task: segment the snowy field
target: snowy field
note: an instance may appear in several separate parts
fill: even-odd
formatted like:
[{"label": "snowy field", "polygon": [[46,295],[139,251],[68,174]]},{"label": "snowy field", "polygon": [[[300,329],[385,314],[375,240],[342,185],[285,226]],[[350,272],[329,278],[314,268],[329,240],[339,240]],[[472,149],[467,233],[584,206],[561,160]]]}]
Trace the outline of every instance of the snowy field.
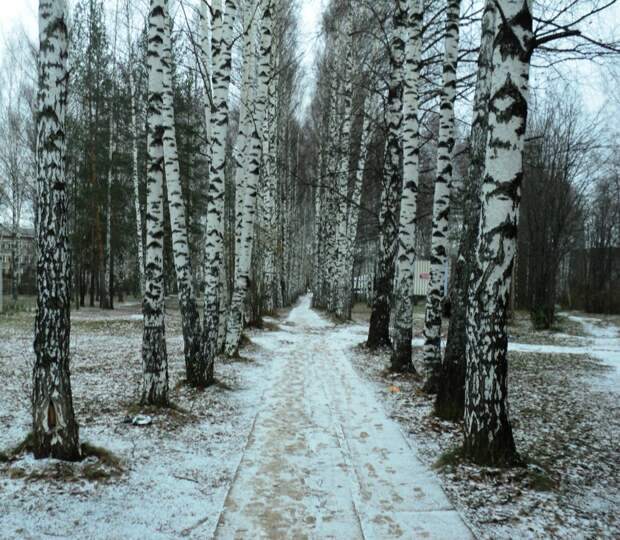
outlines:
[{"label": "snowy field", "polygon": [[[432,418],[430,402],[414,377],[396,377],[386,374],[387,355],[370,355],[358,346],[366,335],[364,313],[356,312],[357,323],[336,326],[310,309],[306,297],[292,310],[267,325],[272,331],[251,331],[241,360],[217,363],[217,385],[198,394],[183,384],[182,340],[177,312],[170,310],[167,323],[172,399],[176,408],[162,412],[136,407],[140,377],[141,316],[137,305],[124,305],[113,312],[85,309],[72,315],[72,383],[82,440],[112,452],[106,459],[90,458],[75,466],[23,456],[0,464],[0,538],[248,538],[376,539],[403,538],[615,538],[620,536],[620,522],[616,511],[620,503],[618,369],[620,350],[617,321],[563,314],[561,329],[533,334],[526,319],[518,319],[511,329],[510,396],[517,445],[529,464],[527,468],[504,471],[474,467],[445,457],[460,441],[459,427]],[[32,314],[19,314],[0,318],[0,376],[5,383],[0,399],[0,451],[22,442],[29,429],[29,381],[31,360]],[[138,427],[129,421],[140,413],[151,416],[152,424]],[[445,467],[434,467],[443,455]],[[421,326],[416,319],[416,345]]]}]

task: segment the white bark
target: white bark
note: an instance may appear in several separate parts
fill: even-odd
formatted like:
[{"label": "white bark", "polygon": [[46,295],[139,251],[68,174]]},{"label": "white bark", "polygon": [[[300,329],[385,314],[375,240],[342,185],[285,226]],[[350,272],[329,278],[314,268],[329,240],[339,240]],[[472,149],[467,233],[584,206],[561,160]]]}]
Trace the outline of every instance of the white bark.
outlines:
[{"label": "white bark", "polygon": [[163,144],[164,130],[162,112],[165,91],[164,78],[164,53],[166,0],[150,0],[148,32],[148,52],[147,57],[148,81],[147,184],[145,294],[143,307],[144,323],[144,331],[142,352],[143,366],[142,403],[161,405],[168,405],[168,366],[165,337],[163,255],[164,221],[163,201],[164,159]]},{"label": "white bark", "polygon": [[421,0],[408,0],[408,37],[406,45],[404,86],[403,99],[403,154],[404,158],[400,215],[394,289],[395,306],[393,348],[391,367],[394,371],[413,370],[411,353],[413,301],[414,291],[414,266],[416,255],[417,196],[419,179],[419,124],[418,117],[419,95],[419,79],[422,37],[423,9]]},{"label": "white bark", "polygon": [[335,313],[340,319],[349,318],[347,306],[347,291],[350,285],[350,278],[347,274],[347,228],[350,205],[348,198],[348,194],[350,174],[350,157],[352,110],[352,80],[353,70],[352,23],[353,11],[351,7],[347,11],[344,33],[341,39],[345,42],[342,60],[344,64],[343,73],[344,80],[342,97],[343,103],[343,113],[340,143],[339,169],[336,183],[340,192],[338,210],[337,240],[338,258],[336,262]]},{"label": "white bark", "polygon": [[187,225],[186,208],[181,181],[176,138],[173,97],[172,75],[171,29],[169,15],[166,8],[163,51],[164,87],[162,118],[164,131],[163,140],[165,175],[171,231],[173,257],[176,275],[179,305],[181,313],[184,343],[184,351],[187,379],[193,385],[202,387],[206,384],[204,364],[201,360],[201,331],[193,280],[193,274]]},{"label": "white bark", "polygon": [[380,231],[379,254],[375,289],[367,343],[370,348],[390,345],[389,328],[396,256],[398,248],[398,231],[400,199],[403,184],[400,166],[403,151],[401,134],[403,117],[402,109],[403,87],[403,64],[405,52],[405,40],[408,0],[397,0],[392,21],[394,25],[390,51],[391,69],[387,102],[388,112],[387,116],[388,128],[381,207],[379,219]]},{"label": "white bark", "polygon": [[66,20],[66,6],[64,0],[40,0],[39,5],[39,43],[38,70],[39,84],[37,130],[37,309],[35,325],[32,402],[34,455],[38,458],[50,457],[68,460],[80,459],[78,426],[74,416],[69,368],[70,324],[70,275],[67,230],[67,186],[65,174],[65,155],[66,151],[65,124],[67,101],[67,52],[68,42]]},{"label": "white bark", "polygon": [[523,170],[522,157],[527,116],[529,64],[533,42],[531,0],[498,0],[498,25],[494,43],[488,125],[489,130],[481,196],[482,201],[476,253],[468,304],[466,353],[467,361],[465,403],[465,452],[476,461],[491,465],[512,465],[517,458],[508,412],[507,393],[507,339],[506,322],[512,272],[516,247],[520,193]]},{"label": "white bark", "polygon": [[115,169],[114,162],[116,151],[116,124],[115,120],[116,98],[116,78],[115,74],[116,66],[116,53],[118,22],[118,0],[115,5],[115,16],[113,46],[112,61],[113,68],[112,83],[112,97],[109,115],[109,136],[108,159],[108,170],[106,190],[106,227],[105,236],[104,269],[105,274],[103,291],[101,291],[101,304],[103,308],[109,309],[113,308],[113,293],[112,289],[113,283],[112,242],[112,191],[115,174]]},{"label": "white bark", "polygon": [[[225,351],[229,357],[237,354],[242,331],[244,306],[249,286],[257,206],[257,189],[260,171],[262,139],[259,130],[264,123],[270,71],[272,24],[271,9],[268,3],[262,14],[260,56],[256,85],[256,95],[253,109],[254,115],[250,116],[249,100],[243,105],[246,116],[242,122],[245,149],[244,153],[245,159],[238,163],[237,176],[241,175],[244,180],[237,183],[243,187],[243,197],[236,199],[240,206],[236,247],[238,248],[237,263],[235,268],[234,287],[228,321]],[[259,25],[255,22],[250,31],[249,40],[244,48],[246,56],[248,79],[255,71],[256,58],[253,52],[255,27]],[[247,93],[249,98],[250,88],[248,84]]]},{"label": "white bark", "polygon": [[213,57],[215,67],[214,78],[212,116],[212,131],[210,175],[207,202],[207,225],[205,247],[205,273],[203,344],[203,354],[206,365],[207,381],[212,381],[214,362],[218,347],[218,338],[220,331],[220,303],[222,299],[221,274],[224,261],[224,244],[223,240],[224,226],[225,167],[226,163],[226,141],[228,130],[228,99],[231,71],[231,54],[234,22],[236,14],[236,3],[232,0],[226,0],[226,13],[222,12],[221,6],[214,6]]},{"label": "white bark", "polygon": [[427,378],[426,389],[436,393],[441,363],[441,327],[442,303],[444,295],[444,285],[449,244],[448,234],[450,206],[450,197],[453,173],[454,125],[454,104],[456,97],[456,84],[459,36],[460,0],[447,0],[445,36],[445,50],[443,64],[443,83],[440,104],[440,119],[433,210],[431,259],[431,274],[427,294],[424,333],[425,340],[424,351],[424,361]]},{"label": "white bark", "polygon": [[[278,190],[278,174],[277,151],[278,120],[277,97],[279,58],[277,53],[278,45],[276,37],[272,35],[272,48],[270,72],[270,81],[268,88],[266,122],[266,131],[263,148],[264,172],[264,188],[262,198],[262,225],[264,248],[264,261],[263,278],[265,290],[264,301],[264,311],[271,314],[278,305],[278,297],[279,279],[276,266],[277,232],[277,213],[276,202]],[[272,31],[275,35],[275,24]]]},{"label": "white bark", "polygon": [[129,85],[131,114],[132,170],[132,182],[134,198],[134,206],[136,225],[136,238],[137,256],[138,274],[140,285],[140,293],[144,295],[144,285],[145,281],[144,270],[144,251],[141,208],[140,201],[139,179],[138,170],[138,133],[136,115],[136,95],[134,75],[133,70],[135,58],[133,44],[130,34],[130,20],[131,0],[127,0],[126,8],[127,10],[127,44],[129,52]]}]

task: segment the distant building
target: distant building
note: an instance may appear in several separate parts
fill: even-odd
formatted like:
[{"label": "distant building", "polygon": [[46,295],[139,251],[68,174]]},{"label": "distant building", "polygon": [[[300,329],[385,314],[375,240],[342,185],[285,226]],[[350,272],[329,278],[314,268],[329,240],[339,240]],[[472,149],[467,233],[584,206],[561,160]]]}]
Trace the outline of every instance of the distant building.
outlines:
[{"label": "distant building", "polygon": [[17,267],[15,268],[17,275],[18,286],[21,288],[26,287],[26,293],[29,293],[33,279],[35,268],[36,249],[35,240],[35,231],[31,228],[19,228],[17,235],[13,235],[13,228],[0,223],[0,249],[1,271],[4,284],[4,294],[9,295],[12,289],[12,285],[11,281],[14,274],[14,256],[16,256]]}]

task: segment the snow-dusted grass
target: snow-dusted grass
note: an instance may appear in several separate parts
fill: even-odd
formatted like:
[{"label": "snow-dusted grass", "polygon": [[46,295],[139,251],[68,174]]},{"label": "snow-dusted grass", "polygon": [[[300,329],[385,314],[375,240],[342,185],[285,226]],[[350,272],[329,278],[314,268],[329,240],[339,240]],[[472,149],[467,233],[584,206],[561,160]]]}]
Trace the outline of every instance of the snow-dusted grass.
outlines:
[{"label": "snow-dusted grass", "polygon": [[[421,382],[413,376],[397,376],[388,373],[389,357],[388,353],[370,354],[362,348],[354,348],[354,363],[372,380],[384,406],[416,445],[420,456],[428,465],[441,463],[445,466],[438,471],[448,495],[474,526],[478,535],[483,538],[619,538],[620,522],[617,511],[620,500],[620,407],[617,397],[617,371],[609,360],[620,353],[620,344],[614,338],[605,320],[586,321],[599,327],[598,334],[579,316],[564,316],[570,323],[556,332],[548,332],[546,341],[523,322],[518,323],[520,343],[512,342],[509,357],[509,397],[516,445],[528,464],[527,468],[508,470],[490,469],[462,463],[456,451],[462,440],[461,426],[439,420],[432,415],[432,400],[421,391]],[[349,330],[359,332],[362,342],[364,326],[356,325]],[[414,344],[420,348],[422,341],[415,339]],[[422,360],[418,349],[416,361]]]},{"label": "snow-dusted grass", "polygon": [[[306,522],[309,535],[329,529],[325,518],[335,507],[329,503],[307,506],[306,502],[350,491],[364,527],[386,527],[386,523],[363,521],[373,507],[368,500],[405,484],[383,485],[393,469],[411,472],[413,465],[427,471],[441,459],[445,466],[437,471],[447,495],[481,538],[618,538],[620,411],[609,357],[619,352],[609,318],[585,319],[579,315],[563,314],[566,323],[545,343],[522,322],[519,344],[513,338],[509,362],[511,414],[518,448],[530,465],[524,469],[498,470],[462,464],[453,451],[461,441],[461,426],[439,421],[431,415],[432,401],[420,391],[420,380],[387,373],[388,354],[371,355],[354,345],[365,340],[367,310],[356,309],[354,315],[362,323],[330,325],[325,318],[303,309],[287,319],[266,318],[264,331],[252,331],[241,359],[216,365],[217,386],[198,393],[183,384],[182,340],[178,312],[170,308],[167,321],[172,408],[165,411],[137,407],[142,323],[138,303],[128,303],[113,311],[87,309],[72,314],[72,385],[82,441],[101,448],[91,449],[93,455],[79,464],[37,460],[25,454],[8,463],[0,462],[0,538],[211,538],[223,511],[227,527],[240,510],[233,503],[243,500],[252,506],[252,492],[259,485],[283,508],[315,510]],[[32,358],[32,312],[0,317],[0,452],[21,443],[30,429],[29,385]],[[385,438],[390,415],[409,441],[410,450],[387,451],[399,437]],[[329,439],[335,460],[324,460],[324,446],[310,444],[307,458],[296,461],[307,450],[292,443]],[[302,499],[287,499],[281,487],[299,480]],[[152,424],[139,428],[128,421],[138,412],[152,416]],[[363,449],[374,436],[382,459]],[[269,465],[260,483],[254,482],[253,468]],[[284,434],[278,439],[265,438],[265,430],[275,426]],[[415,345],[419,346],[423,319],[416,315]],[[382,510],[387,516],[396,515],[402,501]],[[358,533],[345,527],[339,537],[354,538]],[[328,437],[335,425],[343,433],[333,440]],[[278,453],[258,451],[272,442]],[[351,371],[350,360],[363,373],[363,378]],[[328,464],[339,466],[338,474],[330,474]],[[336,447],[348,449],[342,462]],[[368,462],[374,467],[360,468],[355,465]],[[424,463],[407,456],[412,452]]]},{"label": "snow-dusted grass", "polygon": [[[71,338],[73,395],[82,441],[102,448],[120,461],[120,470],[101,464],[99,458],[91,457],[77,464],[69,465],[51,460],[37,461],[27,454],[9,463],[0,463],[0,538],[42,538],[47,536],[79,538],[209,538],[214,529],[252,424],[270,360],[254,347],[247,362],[219,363],[216,369],[217,385],[202,392],[197,392],[183,384],[184,370],[178,313],[172,310],[167,318],[168,351],[170,362],[171,398],[176,407],[165,411],[140,408],[137,403],[141,371],[140,357],[142,326],[138,305],[122,305],[114,312],[88,308],[74,313]],[[16,445],[25,438],[30,429],[30,368],[32,360],[32,313],[0,318],[0,378],[4,384],[0,396],[0,451]],[[153,424],[143,427],[134,426],[126,420],[139,412],[151,415]]]}]

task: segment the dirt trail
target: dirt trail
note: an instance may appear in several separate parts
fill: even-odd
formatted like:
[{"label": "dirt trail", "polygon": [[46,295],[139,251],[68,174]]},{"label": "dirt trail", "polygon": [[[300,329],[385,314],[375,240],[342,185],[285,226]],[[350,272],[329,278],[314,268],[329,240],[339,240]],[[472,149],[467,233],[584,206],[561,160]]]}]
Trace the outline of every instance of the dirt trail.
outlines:
[{"label": "dirt trail", "polygon": [[335,328],[310,309],[310,298],[305,296],[285,321],[282,331],[265,334],[254,340],[275,355],[271,383],[262,400],[253,429],[218,524],[215,537],[225,539],[379,539],[404,538],[454,539],[471,538],[471,533],[446,497],[434,475],[424,467],[395,423],[388,419],[369,386],[354,371],[345,351],[353,344],[360,341],[360,336]]}]

